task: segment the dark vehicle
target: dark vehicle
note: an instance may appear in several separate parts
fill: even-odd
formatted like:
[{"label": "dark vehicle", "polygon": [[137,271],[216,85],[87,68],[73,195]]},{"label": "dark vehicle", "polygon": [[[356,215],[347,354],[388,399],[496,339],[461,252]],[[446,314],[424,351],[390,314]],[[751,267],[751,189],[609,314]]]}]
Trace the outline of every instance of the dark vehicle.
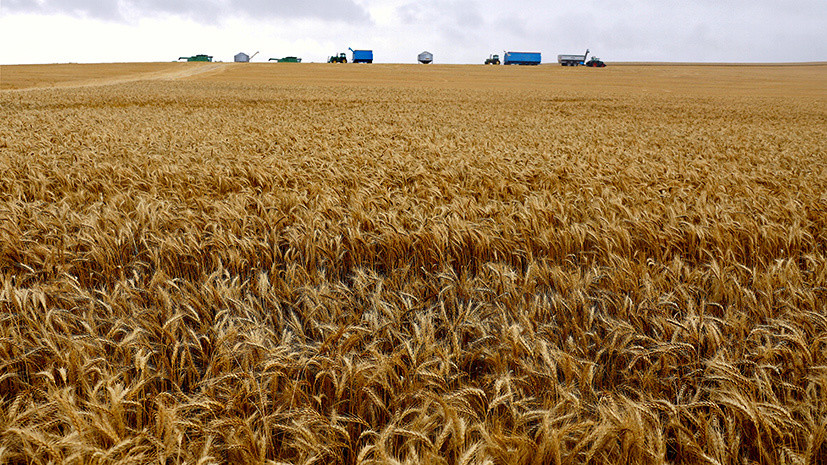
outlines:
[{"label": "dark vehicle", "polygon": [[487,65],[491,64],[492,65],[500,65],[500,60],[499,55],[496,54],[492,55],[487,59],[486,59],[484,64]]},{"label": "dark vehicle", "polygon": [[328,59],[327,63],[347,63],[347,59],[346,54],[343,52],[336,55],[332,56]]},{"label": "dark vehicle", "polygon": [[585,63],[585,66],[590,67],[597,67],[599,68],[606,67],[606,64],[598,58],[596,57],[592,57],[589,61]]}]

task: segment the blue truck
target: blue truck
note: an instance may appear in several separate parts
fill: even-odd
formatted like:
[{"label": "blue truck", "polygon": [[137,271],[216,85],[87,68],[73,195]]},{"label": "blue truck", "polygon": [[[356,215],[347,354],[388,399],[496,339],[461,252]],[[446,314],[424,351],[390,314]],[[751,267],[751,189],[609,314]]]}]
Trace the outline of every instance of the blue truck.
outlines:
[{"label": "blue truck", "polygon": [[517,52],[509,51],[505,53],[503,64],[508,65],[539,65],[541,62],[541,52]]},{"label": "blue truck", "polygon": [[352,63],[373,63],[373,50],[354,50],[351,48],[348,49],[352,52]]}]

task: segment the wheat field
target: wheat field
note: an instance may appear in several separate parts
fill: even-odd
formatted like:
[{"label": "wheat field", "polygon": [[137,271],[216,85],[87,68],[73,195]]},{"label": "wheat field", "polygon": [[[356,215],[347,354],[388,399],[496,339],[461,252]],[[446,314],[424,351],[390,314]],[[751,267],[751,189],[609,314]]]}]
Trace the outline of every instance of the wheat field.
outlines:
[{"label": "wheat field", "polygon": [[286,64],[159,63],[150,64],[0,66],[0,463],[509,464],[827,464],[827,65],[743,66],[611,64],[605,68]]}]

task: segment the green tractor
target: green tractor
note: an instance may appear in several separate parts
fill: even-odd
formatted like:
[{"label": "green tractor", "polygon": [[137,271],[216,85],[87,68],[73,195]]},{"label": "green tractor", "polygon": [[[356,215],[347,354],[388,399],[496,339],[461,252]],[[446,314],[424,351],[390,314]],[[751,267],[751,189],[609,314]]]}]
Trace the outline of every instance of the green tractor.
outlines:
[{"label": "green tractor", "polygon": [[346,54],[343,52],[336,56],[336,55],[329,57],[329,58],[327,62],[330,63],[347,63],[347,59]]},{"label": "green tractor", "polygon": [[606,64],[598,58],[592,56],[590,60],[585,63],[585,66],[590,67],[597,67],[599,68],[606,67]]},{"label": "green tractor", "polygon": [[500,65],[500,59],[498,54],[495,54],[490,56],[490,57],[486,59],[484,64],[487,65],[491,64],[492,65]]}]

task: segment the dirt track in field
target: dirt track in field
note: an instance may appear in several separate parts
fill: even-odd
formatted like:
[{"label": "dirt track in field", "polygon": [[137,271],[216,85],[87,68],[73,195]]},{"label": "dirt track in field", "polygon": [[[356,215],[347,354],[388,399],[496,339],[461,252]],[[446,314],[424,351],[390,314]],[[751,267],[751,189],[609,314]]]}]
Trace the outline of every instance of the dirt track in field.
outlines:
[{"label": "dirt track in field", "polygon": [[[81,65],[77,64],[59,65],[35,65],[3,66],[0,90],[7,91],[22,91],[34,89],[57,89],[108,86],[140,81],[166,81],[183,79],[198,75],[206,75],[220,73],[233,65],[229,63],[141,63],[135,64],[101,65]],[[51,70],[49,74],[36,72],[42,70]]]}]

